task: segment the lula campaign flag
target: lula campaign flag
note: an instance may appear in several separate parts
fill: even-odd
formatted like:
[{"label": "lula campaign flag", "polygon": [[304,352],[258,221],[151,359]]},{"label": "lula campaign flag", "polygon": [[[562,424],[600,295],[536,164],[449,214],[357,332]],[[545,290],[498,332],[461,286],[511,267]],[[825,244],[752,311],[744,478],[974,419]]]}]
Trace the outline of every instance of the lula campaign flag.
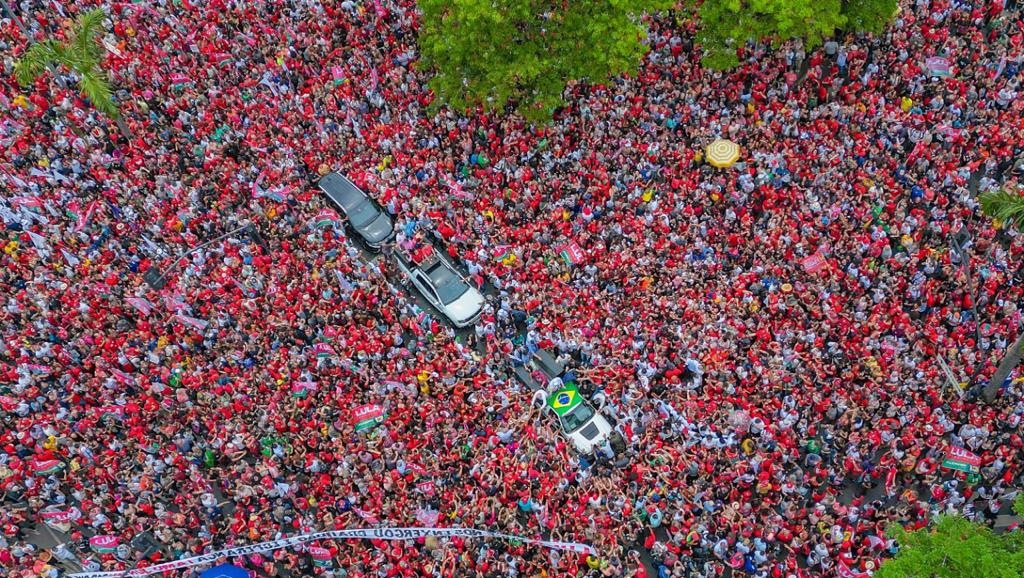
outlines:
[{"label": "lula campaign flag", "polygon": [[980,467],[981,459],[979,456],[963,448],[954,446],[949,449],[949,450],[941,465],[943,468],[971,473],[977,473]]},{"label": "lula campaign flag", "polygon": [[14,197],[10,199],[10,205],[14,208],[19,208],[24,207],[37,212],[42,209],[43,205],[42,201],[38,197],[26,196],[21,196],[19,197]]},{"label": "lula campaign flag", "polygon": [[500,262],[504,261],[509,258],[512,254],[512,245],[500,245],[492,248],[492,260],[496,262]]},{"label": "lula campaign flag", "polygon": [[167,306],[170,310],[175,312],[183,310],[187,310],[189,308],[188,304],[184,301],[180,295],[175,295],[171,296],[164,296],[164,301]]},{"label": "lula campaign flag", "polygon": [[45,238],[31,231],[27,231],[28,234],[32,243],[38,251],[45,253],[49,253],[49,245]]},{"label": "lula campaign flag", "polygon": [[361,518],[370,524],[375,524],[380,522],[379,518],[374,514],[368,511],[353,506],[351,509],[355,513]]},{"label": "lula campaign flag", "polygon": [[360,432],[372,429],[384,421],[385,415],[383,407],[375,404],[368,404],[354,408],[352,421],[355,427],[355,431]]},{"label": "lula campaign flag", "polygon": [[59,460],[36,460],[33,464],[33,470],[36,475],[44,476],[56,473],[60,471],[64,468],[64,463]]},{"label": "lula campaign flag", "polygon": [[81,261],[73,254],[69,252],[65,249],[61,247],[61,253],[65,259],[71,267],[76,267]]},{"label": "lula campaign flag", "polygon": [[89,204],[87,210],[83,213],[77,213],[78,217],[74,231],[76,233],[84,229],[89,223],[98,206],[98,201],[94,201]]},{"label": "lula campaign flag", "polygon": [[307,550],[315,565],[319,567],[328,567],[331,565],[332,555],[329,549],[315,546],[309,546]]},{"label": "lula campaign flag", "polygon": [[178,87],[184,86],[191,83],[190,77],[180,73],[173,73],[170,75],[170,79],[173,86]]},{"label": "lula campaign flag", "polygon": [[309,391],[315,391],[319,388],[316,382],[306,381],[298,381],[293,383],[292,388],[292,395],[296,397],[305,397]]},{"label": "lula campaign flag", "polygon": [[925,67],[930,75],[938,77],[947,77],[951,76],[951,67],[949,59],[942,57],[929,57],[925,59]]},{"label": "lula campaign flag", "polygon": [[836,575],[840,578],[870,578],[869,574],[852,569],[842,562],[841,561],[836,564]]},{"label": "lula campaign flag", "polygon": [[417,490],[425,495],[432,496],[436,493],[436,489],[433,480],[428,480],[417,483],[416,486]]},{"label": "lula campaign flag", "polygon": [[331,357],[336,355],[336,353],[333,349],[330,344],[324,342],[314,343],[313,349],[316,354],[318,359],[323,359]]},{"label": "lula campaign flag", "polygon": [[445,175],[441,174],[440,179],[454,196],[459,199],[467,199],[471,198],[471,195],[465,191],[460,183],[454,180],[449,180]]},{"label": "lula campaign flag", "polygon": [[130,383],[134,382],[134,378],[130,375],[119,369],[115,367],[110,368],[111,372],[115,377],[119,381],[123,383]]},{"label": "lula campaign flag", "polygon": [[117,547],[120,541],[119,537],[112,535],[98,535],[89,539],[89,544],[92,549],[98,553],[111,553],[117,550]]},{"label": "lula campaign flag", "polygon": [[56,507],[50,507],[40,512],[39,515],[48,526],[62,532],[69,531],[71,523],[81,518],[82,514],[78,508],[72,507],[66,510],[60,509]]},{"label": "lula campaign flag", "polygon": [[292,188],[285,186],[280,186],[274,189],[264,189],[261,183],[269,171],[264,169],[251,184],[252,197],[257,199],[268,198],[276,202],[281,202],[286,199]]},{"label": "lula campaign flag", "polygon": [[415,519],[424,526],[431,527],[436,526],[440,514],[438,510],[420,508],[416,510]]},{"label": "lula campaign flag", "polygon": [[345,275],[340,269],[335,269],[335,274],[342,289],[347,292],[351,292],[354,290],[354,286],[352,284]]},{"label": "lula campaign flag", "polygon": [[825,258],[819,250],[802,260],[802,265],[806,272],[813,274],[825,267],[827,263]]},{"label": "lula campaign flag", "polygon": [[235,60],[230,54],[226,53],[216,53],[210,58],[219,66],[224,66],[222,65],[233,63]]},{"label": "lula campaign flag", "polygon": [[333,210],[327,209],[322,209],[316,216],[314,220],[315,227],[319,228],[336,225],[340,221],[337,214]]},{"label": "lula campaign flag", "polygon": [[585,254],[578,244],[574,241],[571,241],[560,248],[559,252],[562,257],[568,264],[573,265],[581,263],[585,259]]}]

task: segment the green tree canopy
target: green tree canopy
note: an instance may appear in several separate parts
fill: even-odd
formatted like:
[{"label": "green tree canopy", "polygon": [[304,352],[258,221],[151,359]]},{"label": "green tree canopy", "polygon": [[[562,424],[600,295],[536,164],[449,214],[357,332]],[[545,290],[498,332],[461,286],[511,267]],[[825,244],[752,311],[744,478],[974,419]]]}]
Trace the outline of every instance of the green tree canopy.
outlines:
[{"label": "green tree canopy", "polygon": [[1018,193],[1009,191],[991,191],[979,194],[979,199],[983,212],[990,217],[997,219],[1005,224],[1018,230],[1024,229],[1024,196]]},{"label": "green tree canopy", "polygon": [[808,50],[815,48],[838,30],[879,33],[897,12],[897,0],[705,0],[692,3],[701,22],[700,40],[705,52],[703,59],[705,65],[714,68],[728,68],[738,64],[737,49],[749,41],[772,41],[777,44],[787,40],[802,38]]},{"label": "green tree canopy", "polygon": [[77,18],[68,40],[63,43],[51,39],[32,44],[15,64],[15,76],[21,86],[28,86],[38,78],[50,66],[62,66],[77,73],[80,88],[96,109],[116,120],[119,116],[119,111],[113,99],[111,89],[105,72],[101,67],[105,52],[98,45],[97,39],[102,30],[102,22],[107,16],[102,9],[96,8],[83,13]]},{"label": "green tree canopy", "polygon": [[576,0],[561,2],[542,0],[419,0],[423,16],[419,39],[421,65],[434,72],[430,87],[442,102],[461,112],[478,105],[487,110],[501,109],[511,101],[520,113],[530,120],[546,120],[562,102],[562,93],[568,81],[584,79],[597,83],[619,74],[635,70],[647,49],[643,42],[647,34],[641,18],[644,13],[672,7],[672,0]]},{"label": "green tree canopy", "polygon": [[873,578],[1021,578],[1024,574],[1024,535],[1019,532],[996,534],[986,527],[959,516],[940,516],[933,525],[909,533],[896,525],[887,532],[898,541],[899,551],[896,557],[884,562],[879,570],[874,573]]}]

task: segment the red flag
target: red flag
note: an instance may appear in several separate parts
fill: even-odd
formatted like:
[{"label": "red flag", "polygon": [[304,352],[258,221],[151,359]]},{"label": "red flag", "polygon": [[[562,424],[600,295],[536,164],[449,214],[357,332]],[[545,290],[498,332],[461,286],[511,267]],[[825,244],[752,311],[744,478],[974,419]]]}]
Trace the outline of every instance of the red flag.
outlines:
[{"label": "red flag", "polygon": [[816,252],[802,260],[802,264],[806,272],[813,274],[822,269],[827,265],[827,261],[820,251],[816,251]]}]

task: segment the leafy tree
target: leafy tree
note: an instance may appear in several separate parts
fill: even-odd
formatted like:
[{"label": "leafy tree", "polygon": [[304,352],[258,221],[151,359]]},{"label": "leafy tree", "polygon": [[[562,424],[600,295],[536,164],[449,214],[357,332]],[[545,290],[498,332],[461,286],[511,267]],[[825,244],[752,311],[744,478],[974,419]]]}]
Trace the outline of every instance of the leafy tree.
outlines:
[{"label": "leafy tree", "polygon": [[421,65],[435,73],[429,85],[442,102],[460,111],[475,107],[491,110],[501,109],[511,102],[525,118],[536,121],[549,119],[556,108],[563,104],[562,94],[567,82],[584,79],[597,83],[616,75],[635,70],[647,49],[643,42],[647,34],[642,19],[644,13],[672,7],[674,0],[578,0],[555,2],[547,0],[419,0],[423,16],[419,39]]},{"label": "leafy tree", "polygon": [[[1015,228],[1019,231],[1024,230],[1024,196],[1010,191],[990,191],[979,195],[982,211],[987,215],[1002,222],[1007,226]],[[984,389],[984,398],[988,401],[994,400],[1000,388],[1010,374],[1017,366],[1024,355],[1024,331],[1016,341],[1008,347],[995,372]]]},{"label": "leafy tree", "polygon": [[1024,229],[1024,196],[1014,192],[1006,191],[992,191],[979,194],[982,211],[987,215],[1019,230]]},{"label": "leafy tree", "polygon": [[54,66],[62,66],[77,74],[79,87],[96,109],[117,121],[122,132],[127,132],[127,128],[120,120],[120,113],[113,99],[111,87],[105,71],[100,67],[105,54],[97,42],[106,14],[102,9],[96,8],[80,14],[77,18],[68,40],[63,43],[53,39],[46,40],[32,44],[15,65],[15,75],[19,83],[24,87],[28,87],[49,68],[52,72]]},{"label": "leafy tree", "polygon": [[1019,532],[995,534],[987,527],[958,516],[939,516],[935,524],[909,533],[896,524],[886,532],[898,541],[899,551],[896,557],[884,562],[878,571],[874,572],[873,578],[1021,578],[1024,574],[1024,535]]},{"label": "leafy tree", "polygon": [[885,26],[896,14],[898,10],[898,0],[843,0],[842,15],[846,18],[842,28],[849,31],[878,34],[884,30]]},{"label": "leafy tree", "polygon": [[802,38],[808,50],[813,49],[840,30],[879,33],[897,11],[897,0],[704,0],[700,2],[692,0],[701,23],[699,38],[704,48],[703,63],[712,68],[723,69],[736,66],[739,62],[736,50],[749,41],[760,42],[771,40],[776,44],[792,39]]}]

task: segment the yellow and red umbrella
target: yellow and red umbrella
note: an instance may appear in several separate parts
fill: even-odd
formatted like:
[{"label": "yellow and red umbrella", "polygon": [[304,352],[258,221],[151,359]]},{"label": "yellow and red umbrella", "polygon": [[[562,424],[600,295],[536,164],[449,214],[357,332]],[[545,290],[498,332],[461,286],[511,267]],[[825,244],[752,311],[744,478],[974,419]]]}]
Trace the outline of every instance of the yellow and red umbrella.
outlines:
[{"label": "yellow and red umbrella", "polygon": [[729,140],[723,139],[717,139],[706,148],[706,159],[709,164],[719,168],[726,168],[731,166],[737,162],[740,156],[740,149],[739,145]]}]

